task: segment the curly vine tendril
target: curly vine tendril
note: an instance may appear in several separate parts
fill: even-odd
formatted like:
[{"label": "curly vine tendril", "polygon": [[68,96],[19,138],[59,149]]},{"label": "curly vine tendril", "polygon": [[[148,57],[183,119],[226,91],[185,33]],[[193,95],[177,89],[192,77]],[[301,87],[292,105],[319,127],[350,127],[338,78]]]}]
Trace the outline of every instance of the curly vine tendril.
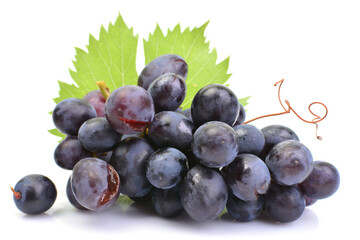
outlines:
[{"label": "curly vine tendril", "polygon": [[[322,137],[318,135],[318,122],[322,121],[327,115],[328,114],[328,110],[325,104],[321,102],[312,102],[308,107],[309,112],[315,117],[314,119],[310,120],[310,121],[303,118],[296,112],[290,104],[290,102],[286,99],[284,100],[285,104],[285,105],[283,103],[280,96],[280,91],[283,81],[284,83],[284,78],[273,85],[275,86],[279,86],[278,89],[278,97],[281,107],[285,110],[282,112],[270,114],[269,114],[257,117],[247,121],[243,124],[247,124],[251,122],[262,118],[281,115],[293,112],[298,118],[307,123],[315,124],[316,128],[316,136],[318,140],[322,140]],[[311,109],[311,107],[316,104],[321,105],[324,107],[325,111],[325,116],[321,117],[313,112]],[[287,107],[285,107],[286,104]]]}]

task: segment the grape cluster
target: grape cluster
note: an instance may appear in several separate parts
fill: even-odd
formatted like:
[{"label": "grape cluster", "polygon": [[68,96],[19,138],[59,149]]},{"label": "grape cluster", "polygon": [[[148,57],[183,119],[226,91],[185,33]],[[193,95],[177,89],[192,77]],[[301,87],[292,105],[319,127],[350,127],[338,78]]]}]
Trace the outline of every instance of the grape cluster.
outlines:
[{"label": "grape cluster", "polygon": [[199,90],[193,99],[190,110],[180,108],[186,94],[186,81],[188,66],[184,59],[174,54],[167,54],[154,59],[144,68],[139,77],[137,86],[123,86],[113,91],[107,96],[103,96],[100,91],[89,92],[83,99],[72,98],[66,99],[57,104],[53,112],[53,120],[56,127],[68,136],[55,148],[54,158],[57,165],[72,172],[67,184],[66,192],[70,203],[75,207],[83,210],[102,211],[114,205],[119,195],[125,195],[136,201],[151,201],[156,212],[162,217],[176,217],[184,211],[195,221],[211,221],[218,217],[226,208],[230,216],[239,221],[250,221],[258,217],[264,210],[278,222],[292,222],[300,217],[306,207],[317,200],[329,197],[338,189],[340,178],[337,170],[332,164],[322,161],[314,161],[311,152],[299,139],[295,132],[283,125],[271,125],[260,130],[254,125],[244,124],[247,113],[232,90],[222,84],[210,84]]}]

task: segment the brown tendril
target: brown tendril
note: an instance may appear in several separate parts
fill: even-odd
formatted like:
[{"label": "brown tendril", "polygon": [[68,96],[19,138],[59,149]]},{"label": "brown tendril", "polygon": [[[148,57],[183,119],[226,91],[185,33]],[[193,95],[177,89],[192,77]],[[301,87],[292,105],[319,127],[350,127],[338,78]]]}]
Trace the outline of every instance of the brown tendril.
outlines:
[{"label": "brown tendril", "polygon": [[[292,111],[298,118],[307,123],[315,124],[316,126],[316,136],[318,140],[322,140],[322,137],[317,135],[318,129],[318,122],[322,121],[327,115],[328,114],[328,110],[325,104],[320,102],[312,102],[308,107],[309,112],[315,117],[314,119],[310,120],[310,121],[303,118],[296,112],[290,104],[290,102],[286,99],[284,100],[285,104],[285,105],[282,102],[280,95],[280,90],[283,82],[284,82],[284,78],[273,85],[275,86],[279,85],[278,90],[278,97],[281,107],[285,110],[282,112],[271,114],[263,115],[247,121],[243,123],[246,124],[256,120],[259,119],[272,116],[276,116],[286,114],[291,112]],[[324,107],[325,111],[325,116],[321,117],[313,112],[311,109],[311,107],[316,104],[321,105]],[[286,104],[287,107],[285,107]]]}]

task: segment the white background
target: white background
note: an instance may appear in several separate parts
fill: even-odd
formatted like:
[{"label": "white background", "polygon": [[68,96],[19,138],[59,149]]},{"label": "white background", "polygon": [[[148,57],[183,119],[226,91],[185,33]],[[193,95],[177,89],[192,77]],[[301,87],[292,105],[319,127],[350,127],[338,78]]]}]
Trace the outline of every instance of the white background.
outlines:
[{"label": "white background", "polygon": [[[115,239],[156,237],[157,239],[180,238],[289,239],[359,236],[357,227],[359,212],[358,194],[359,188],[359,128],[360,32],[360,7],[358,1],[306,1],[186,1],[66,1],[0,1],[0,109],[1,163],[0,234],[15,239],[72,239],[76,237],[83,239]],[[172,28],[180,21],[182,29],[197,27],[210,20],[205,33],[211,47],[217,49],[219,62],[230,55],[230,86],[239,97],[252,96],[247,107],[247,118],[282,111],[277,99],[277,88],[272,85],[284,77],[282,94],[304,118],[311,119],[306,107],[313,101],[323,101],[329,109],[328,117],[319,124],[319,133],[323,138],[322,142],[316,139],[314,125],[304,123],[292,114],[260,120],[253,123],[260,128],[272,124],[283,124],[295,130],[303,143],[311,149],[315,160],[329,161],[337,167],[341,175],[341,183],[338,192],[330,198],[319,201],[307,209],[298,221],[288,224],[277,224],[264,219],[249,223],[232,222],[229,218],[201,224],[190,221],[185,217],[169,220],[158,217],[149,210],[143,211],[132,206],[125,214],[119,206],[103,213],[85,213],[77,211],[68,203],[65,193],[66,181],[71,172],[58,168],[53,159],[53,155],[58,139],[46,131],[54,127],[49,112],[56,106],[51,99],[58,96],[58,80],[72,82],[69,72],[75,55],[74,47],[85,49],[90,32],[98,39],[100,27],[116,20],[119,12],[139,36],[138,61],[138,74],[144,66],[142,39],[155,29],[157,22],[163,30]],[[34,173],[45,174],[57,185],[58,197],[53,207],[45,214],[38,216],[25,216],[15,207],[9,187],[14,186],[21,177]]]}]

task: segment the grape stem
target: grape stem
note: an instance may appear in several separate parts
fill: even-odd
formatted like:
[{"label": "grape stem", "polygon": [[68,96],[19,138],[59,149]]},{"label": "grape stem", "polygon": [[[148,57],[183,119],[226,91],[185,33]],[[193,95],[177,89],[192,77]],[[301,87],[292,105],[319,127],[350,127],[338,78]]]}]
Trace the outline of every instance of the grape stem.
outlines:
[{"label": "grape stem", "polygon": [[[282,112],[271,114],[263,115],[247,121],[243,124],[247,124],[258,119],[259,119],[272,116],[276,116],[286,114],[291,112],[292,111],[298,118],[307,123],[315,124],[316,126],[316,136],[318,140],[322,140],[322,137],[317,135],[318,129],[318,122],[322,121],[327,115],[328,114],[328,110],[325,104],[320,102],[312,102],[308,107],[309,112],[315,117],[314,119],[310,120],[306,120],[299,115],[292,107],[289,102],[286,98],[284,101],[287,107],[283,104],[280,95],[280,91],[283,81],[284,83],[284,78],[273,85],[275,86],[279,85],[278,90],[278,97],[281,107],[285,110]],[[319,104],[323,106],[325,110],[325,113],[323,117],[321,117],[313,112],[311,109],[311,107],[316,104]]]},{"label": "grape stem", "polygon": [[14,196],[17,200],[21,199],[21,193],[20,192],[16,192],[11,186],[10,188],[12,192],[13,192]]},{"label": "grape stem", "polygon": [[109,89],[104,81],[97,81],[96,84],[99,88],[101,93],[103,96],[106,101],[108,97],[109,97],[110,93]]}]

